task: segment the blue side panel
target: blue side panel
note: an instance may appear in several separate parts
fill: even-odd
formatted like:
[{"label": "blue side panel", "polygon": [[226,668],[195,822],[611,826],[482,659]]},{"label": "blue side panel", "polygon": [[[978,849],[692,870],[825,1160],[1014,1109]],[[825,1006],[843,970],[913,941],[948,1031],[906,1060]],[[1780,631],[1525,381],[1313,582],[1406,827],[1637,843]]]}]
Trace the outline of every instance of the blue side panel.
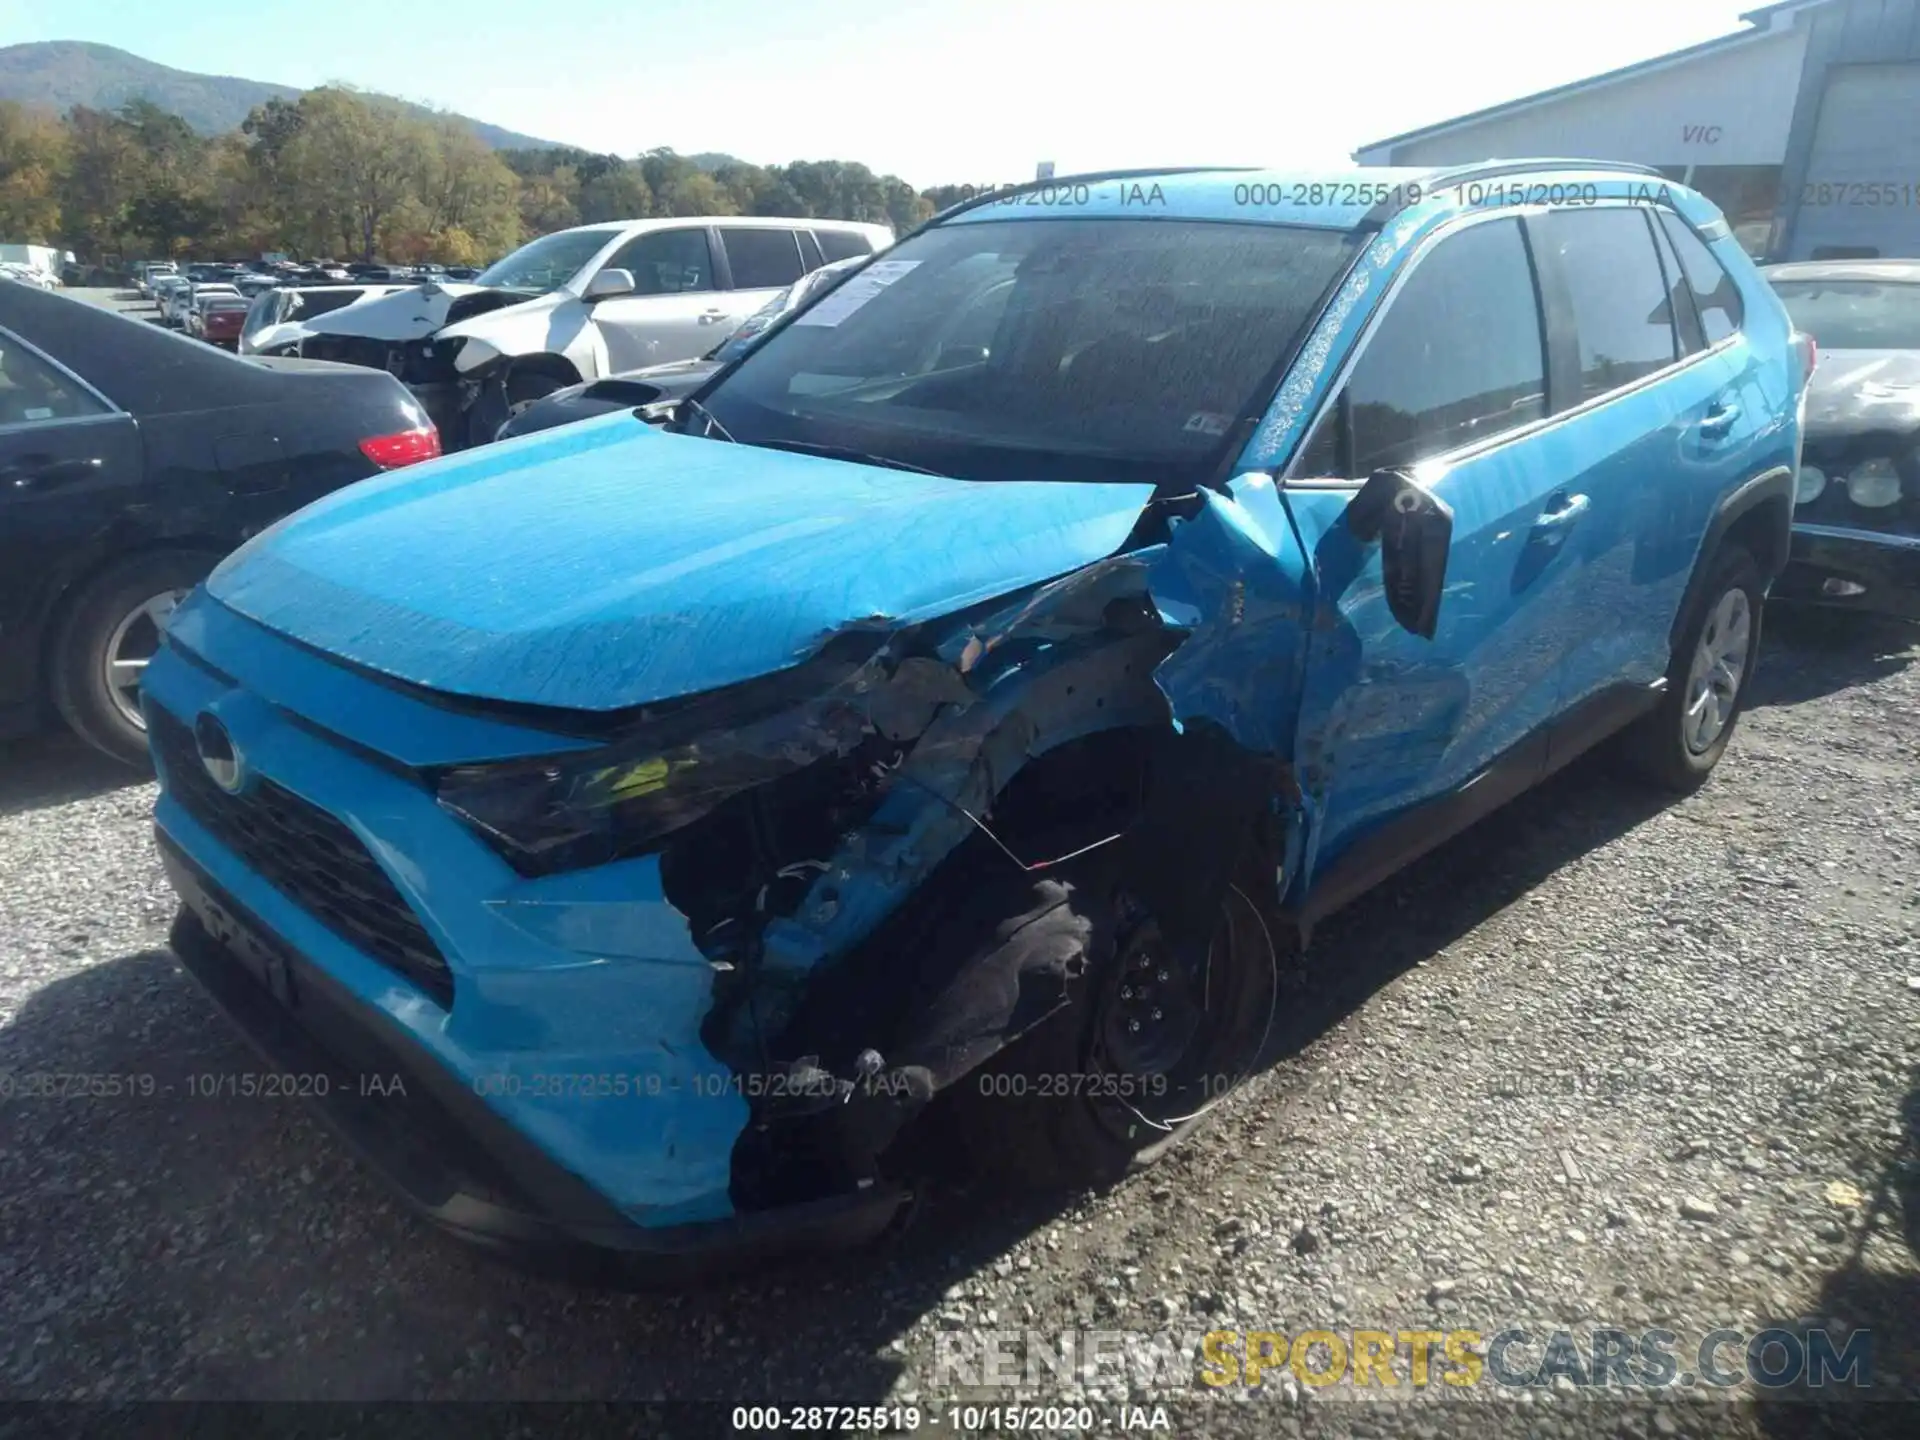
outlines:
[{"label": "blue side panel", "polygon": [[1191,634],[1158,668],[1155,678],[1171,704],[1176,724],[1209,719],[1249,750],[1284,756],[1292,750],[1305,620],[1310,613],[1310,575],[1291,524],[1269,476],[1247,474],[1230,483],[1226,496],[1207,491],[1202,512],[1190,521],[1177,522],[1171,540],[1150,575],[1150,591],[1164,621]]},{"label": "blue side panel", "polygon": [[1306,870],[1323,868],[1371,830],[1410,806],[1460,788],[1545,727],[1561,707],[1560,658],[1593,621],[1581,598],[1579,571],[1533,527],[1544,503],[1565,481],[1525,442],[1484,452],[1431,481],[1431,489],[1454,510],[1453,533],[1435,636],[1430,641],[1401,629],[1386,603],[1378,545],[1360,545],[1342,521],[1352,491],[1294,489],[1286,494],[1319,577],[1295,751],[1308,808],[1317,814]]}]

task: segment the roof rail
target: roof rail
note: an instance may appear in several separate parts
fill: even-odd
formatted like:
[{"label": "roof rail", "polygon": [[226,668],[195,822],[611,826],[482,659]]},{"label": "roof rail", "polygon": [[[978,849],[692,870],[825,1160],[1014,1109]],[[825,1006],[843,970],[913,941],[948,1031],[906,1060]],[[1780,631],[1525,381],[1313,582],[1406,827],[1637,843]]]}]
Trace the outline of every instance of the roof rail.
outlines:
[{"label": "roof rail", "polygon": [[1461,165],[1440,172],[1431,178],[1434,184],[1451,184],[1537,170],[1565,170],[1569,169],[1617,171],[1665,177],[1657,168],[1632,162],[1616,162],[1574,157],[1545,157],[1526,159],[1491,160]]},{"label": "roof rail", "polygon": [[[1615,171],[1656,177],[1666,184],[1676,184],[1655,167],[1629,162],[1608,162],[1570,157],[1548,157],[1523,160],[1492,160],[1437,170],[1420,184],[1423,197],[1445,187],[1514,175],[1556,170],[1584,170]],[[1385,227],[1395,214],[1418,202],[1405,197],[1402,187],[1395,187],[1393,195],[1375,206],[1360,223],[1362,227],[1377,230]]]}]

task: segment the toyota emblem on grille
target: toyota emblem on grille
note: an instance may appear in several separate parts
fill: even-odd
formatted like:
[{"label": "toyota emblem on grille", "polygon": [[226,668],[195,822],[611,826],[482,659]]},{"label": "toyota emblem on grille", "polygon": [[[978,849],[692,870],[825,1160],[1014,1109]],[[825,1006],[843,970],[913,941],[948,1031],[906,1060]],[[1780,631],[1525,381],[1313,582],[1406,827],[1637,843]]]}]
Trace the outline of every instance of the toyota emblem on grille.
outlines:
[{"label": "toyota emblem on grille", "polygon": [[194,728],[195,743],[200,760],[209,777],[223,790],[230,794],[238,794],[244,786],[246,771],[244,757],[219,719],[209,712],[203,712],[197,718]]}]

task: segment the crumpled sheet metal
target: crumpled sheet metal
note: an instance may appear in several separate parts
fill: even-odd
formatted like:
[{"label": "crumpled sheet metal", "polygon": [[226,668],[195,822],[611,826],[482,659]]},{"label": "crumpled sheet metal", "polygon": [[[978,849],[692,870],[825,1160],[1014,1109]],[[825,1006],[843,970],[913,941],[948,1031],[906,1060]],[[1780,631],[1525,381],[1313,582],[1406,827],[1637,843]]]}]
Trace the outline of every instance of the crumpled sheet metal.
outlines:
[{"label": "crumpled sheet metal", "polygon": [[1103,634],[1051,645],[984,692],[973,704],[944,712],[921,736],[878,809],[832,858],[793,916],[770,922],[765,935],[765,963],[770,973],[804,974],[828,957],[845,952],[868,936],[975,827],[963,810],[981,816],[1022,765],[1071,739],[1119,725],[1166,723],[1165,700],[1145,679],[1165,650],[1166,638],[1156,631],[1116,640]]},{"label": "crumpled sheet metal", "polygon": [[1227,494],[1207,493],[1201,514],[1178,524],[1151,574],[1151,595],[1165,624],[1187,632],[1187,638],[1159,665],[1154,678],[1170,705],[1176,725],[1204,717],[1218,725],[1237,743],[1254,752],[1290,756],[1307,621],[1311,613],[1311,579],[1286,510],[1269,476],[1249,474],[1230,483]]}]

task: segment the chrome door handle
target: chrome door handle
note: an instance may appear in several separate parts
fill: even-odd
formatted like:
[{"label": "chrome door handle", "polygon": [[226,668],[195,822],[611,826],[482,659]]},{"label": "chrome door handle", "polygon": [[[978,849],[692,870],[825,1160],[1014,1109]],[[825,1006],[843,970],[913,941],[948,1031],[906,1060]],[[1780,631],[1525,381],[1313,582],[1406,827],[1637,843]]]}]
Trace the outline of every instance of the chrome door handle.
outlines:
[{"label": "chrome door handle", "polygon": [[1583,494],[1553,497],[1560,503],[1555,508],[1544,511],[1536,520],[1532,528],[1534,537],[1544,544],[1558,545],[1579,519],[1585,515],[1590,507],[1590,498]]},{"label": "chrome door handle", "polygon": [[1741,406],[1735,401],[1723,401],[1711,407],[1699,423],[1699,432],[1706,437],[1719,437],[1728,433],[1741,415]]},{"label": "chrome door handle", "polygon": [[698,318],[698,322],[703,325],[708,325],[716,323],[726,318],[726,312],[719,310],[710,310],[701,313]]}]

